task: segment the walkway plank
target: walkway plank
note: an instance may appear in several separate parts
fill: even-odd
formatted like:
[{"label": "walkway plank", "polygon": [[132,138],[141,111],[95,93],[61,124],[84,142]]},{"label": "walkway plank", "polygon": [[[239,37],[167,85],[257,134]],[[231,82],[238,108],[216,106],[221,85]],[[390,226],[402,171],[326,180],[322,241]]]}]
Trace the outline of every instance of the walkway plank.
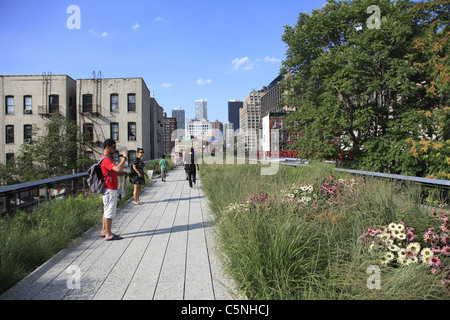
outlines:
[{"label": "walkway plank", "polygon": [[82,300],[98,299],[103,300],[123,299],[130,300],[197,300],[232,299],[228,283],[222,274],[221,267],[214,253],[213,229],[210,223],[207,201],[200,189],[190,189],[182,167],[169,172],[166,183],[158,179],[142,191],[141,196],[142,205],[133,205],[131,200],[118,211],[117,217],[113,223],[113,232],[121,235],[125,239],[118,241],[106,241],[100,237],[100,225],[88,231],[78,240],[63,250],[1,296],[1,300],[21,299]]}]

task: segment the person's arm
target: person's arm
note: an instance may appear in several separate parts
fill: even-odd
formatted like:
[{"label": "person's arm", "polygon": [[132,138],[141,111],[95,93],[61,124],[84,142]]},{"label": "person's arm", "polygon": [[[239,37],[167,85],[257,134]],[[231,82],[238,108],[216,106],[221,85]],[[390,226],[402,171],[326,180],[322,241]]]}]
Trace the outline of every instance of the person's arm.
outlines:
[{"label": "person's arm", "polygon": [[127,150],[123,150],[122,153],[123,156],[119,164],[114,166],[112,169],[113,171],[117,172],[121,172],[123,169],[125,165],[127,157]]}]

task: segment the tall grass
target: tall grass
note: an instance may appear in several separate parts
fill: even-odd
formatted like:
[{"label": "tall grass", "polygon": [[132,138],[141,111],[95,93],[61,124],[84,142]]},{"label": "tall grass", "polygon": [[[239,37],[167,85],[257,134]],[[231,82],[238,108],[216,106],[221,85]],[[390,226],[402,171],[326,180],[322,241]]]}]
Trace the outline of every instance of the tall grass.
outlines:
[{"label": "tall grass", "polygon": [[[90,228],[101,222],[103,207],[101,195],[95,194],[84,196],[80,194],[79,196],[60,199],[44,203],[30,214],[20,211],[4,219],[0,219],[0,294],[19,281],[70,243]],[[118,207],[124,205],[133,194],[133,184],[127,183],[126,192],[118,203]],[[154,160],[146,165],[146,169],[156,169],[159,173],[158,166],[159,160]],[[174,167],[174,163],[169,159],[169,170]],[[145,186],[150,184],[147,178]]]},{"label": "tall grass", "polygon": [[44,203],[31,214],[19,211],[12,216],[0,221],[0,293],[7,289],[66,246],[72,241],[101,220],[103,204],[100,195],[93,195],[86,197],[80,196]]},{"label": "tall grass", "polygon": [[[235,281],[240,293],[251,299],[449,299],[435,277],[425,265],[413,265],[398,269],[385,267],[359,243],[358,238],[369,227],[385,225],[400,220],[419,229],[424,229],[428,226],[429,214],[420,204],[420,189],[413,185],[402,185],[374,179],[367,179],[357,187],[357,193],[342,192],[339,196],[321,205],[297,208],[282,201],[284,191],[294,184],[306,183],[314,186],[314,195],[318,200],[321,196],[320,187],[325,180],[331,181],[329,175],[330,167],[316,164],[311,167],[300,167],[296,168],[281,166],[278,174],[271,176],[260,176],[260,165],[202,165],[200,172],[202,180],[202,188],[209,201],[216,226],[218,248],[227,271]],[[370,275],[365,272],[370,265],[379,265],[381,269],[381,290],[370,290],[365,283]],[[251,195],[255,195],[250,206],[243,209],[230,209],[230,204],[249,203]],[[350,177],[340,173],[335,179]]]}]

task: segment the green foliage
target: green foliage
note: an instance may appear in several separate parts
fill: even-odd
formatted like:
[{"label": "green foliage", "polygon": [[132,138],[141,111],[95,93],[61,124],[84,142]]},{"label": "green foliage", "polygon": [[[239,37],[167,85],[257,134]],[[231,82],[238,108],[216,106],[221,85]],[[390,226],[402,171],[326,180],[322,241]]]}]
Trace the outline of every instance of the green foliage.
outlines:
[{"label": "green foliage", "polygon": [[3,292],[21,279],[70,243],[73,239],[78,237],[89,228],[101,221],[103,204],[99,195],[93,195],[86,197],[81,195],[63,200],[57,200],[43,204],[31,214],[19,211],[15,215],[1,219],[0,230],[0,292]]},{"label": "green foliage", "polygon": [[[331,1],[310,14],[300,13],[296,26],[286,26],[282,39],[287,45],[286,58],[283,62],[282,73],[292,73],[281,84],[281,89],[285,93],[281,104],[297,108],[286,119],[287,128],[292,132],[298,132],[299,137],[291,147],[304,156],[313,159],[343,159],[344,164],[361,169],[450,179],[449,134],[448,99],[450,72],[450,61],[447,57],[450,41],[448,29],[449,1],[438,1],[425,4],[404,0],[392,2],[388,0],[371,1],[367,0]],[[367,9],[370,5],[377,5],[381,12],[380,29],[370,29],[366,24],[368,18]],[[433,144],[422,153],[417,151],[421,139]]]},{"label": "green foliage", "polygon": [[[440,278],[433,274],[430,268],[419,264],[395,269],[383,267],[379,260],[365,250],[358,239],[370,226],[386,225],[393,221],[404,221],[406,225],[415,227],[417,232],[422,234],[429,228],[431,215],[420,203],[420,189],[413,185],[404,185],[372,179],[363,180],[343,174],[330,175],[330,168],[323,165],[298,168],[282,166],[276,176],[260,176],[259,165],[203,165],[201,170],[202,188],[209,201],[217,233],[216,244],[227,273],[234,279],[239,295],[251,299],[410,299],[448,299],[445,288],[440,285]],[[379,265],[381,269],[381,289],[372,291],[366,286],[369,275],[366,270],[372,265]],[[297,192],[304,187],[313,199],[304,202]],[[293,197],[285,192],[299,195]],[[314,189],[309,193],[310,186]]]},{"label": "green foliage", "polygon": [[22,144],[19,153],[10,162],[5,165],[0,165],[1,181],[7,185],[50,178],[72,174],[73,172],[84,171],[94,162],[87,157],[83,146],[80,142],[81,137],[76,123],[63,119],[59,114],[55,114],[50,122],[46,123],[44,132],[40,135],[39,128],[33,126],[33,139],[31,144]]}]

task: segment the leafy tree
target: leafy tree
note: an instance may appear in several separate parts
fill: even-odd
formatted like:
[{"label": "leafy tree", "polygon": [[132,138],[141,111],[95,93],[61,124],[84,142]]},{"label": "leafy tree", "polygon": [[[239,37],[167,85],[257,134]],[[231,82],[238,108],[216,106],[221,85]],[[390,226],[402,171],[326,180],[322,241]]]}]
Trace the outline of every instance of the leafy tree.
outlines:
[{"label": "leafy tree", "polygon": [[420,94],[416,101],[416,109],[410,116],[416,124],[417,131],[406,140],[410,153],[424,170],[426,176],[443,179],[450,179],[450,66],[450,60],[448,56],[450,51],[450,0],[446,0],[423,2],[415,4],[413,8],[420,18],[420,25],[424,31],[422,36],[414,39],[411,44],[411,53],[407,56],[420,80]]},{"label": "leafy tree", "polygon": [[75,122],[65,120],[59,114],[55,114],[51,121],[45,124],[45,129],[43,134],[39,135],[39,128],[34,128],[33,135],[33,139],[31,144],[22,144],[19,153],[9,163],[4,166],[0,166],[0,172],[3,183],[11,184],[38,180],[72,174],[75,171],[84,171],[92,164],[92,160],[85,156],[84,146],[80,143],[81,139],[79,131]]},{"label": "leafy tree", "polygon": [[[291,147],[312,158],[336,158],[340,155],[350,166],[381,171],[397,172],[421,175],[430,168],[411,152],[411,142],[425,132],[430,139],[439,140],[438,132],[445,134],[443,129],[437,130],[438,125],[435,120],[425,121],[419,128],[417,119],[436,107],[436,99],[425,94],[419,85],[424,79],[424,74],[431,75],[428,69],[422,75],[414,63],[419,57],[413,53],[413,39],[423,39],[433,18],[442,21],[442,9],[431,18],[409,0],[401,0],[394,2],[387,0],[374,1],[370,0],[340,1],[329,0],[326,5],[310,14],[300,13],[296,26],[285,26],[283,40],[288,46],[281,73],[292,73],[292,77],[286,77],[281,86],[285,94],[281,104],[296,107],[297,111],[287,117],[288,130],[299,132],[299,138]],[[366,10],[373,5],[380,9],[379,29],[370,24],[371,12]],[[434,56],[421,54],[420,58],[427,64]],[[449,90],[442,88],[440,97]],[[426,83],[439,86],[436,81]],[[443,117],[442,111],[435,116]],[[422,51],[416,48],[416,54]]]}]

